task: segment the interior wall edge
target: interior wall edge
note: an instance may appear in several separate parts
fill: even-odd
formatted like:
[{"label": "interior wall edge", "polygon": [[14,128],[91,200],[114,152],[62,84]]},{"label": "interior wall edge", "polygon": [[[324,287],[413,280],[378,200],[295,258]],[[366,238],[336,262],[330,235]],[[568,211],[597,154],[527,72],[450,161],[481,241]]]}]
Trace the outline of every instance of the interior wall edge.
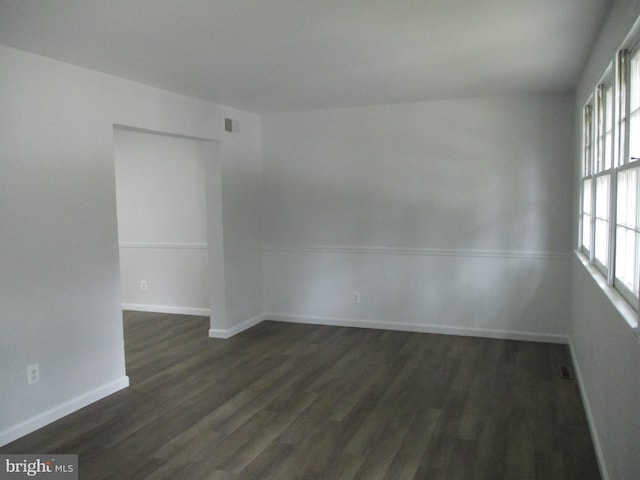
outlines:
[{"label": "interior wall edge", "polygon": [[211,328],[209,331],[209,337],[212,338],[227,339],[232,337],[252,327],[257,325],[266,319],[266,314],[260,314],[245,321],[226,329],[221,329]]}]

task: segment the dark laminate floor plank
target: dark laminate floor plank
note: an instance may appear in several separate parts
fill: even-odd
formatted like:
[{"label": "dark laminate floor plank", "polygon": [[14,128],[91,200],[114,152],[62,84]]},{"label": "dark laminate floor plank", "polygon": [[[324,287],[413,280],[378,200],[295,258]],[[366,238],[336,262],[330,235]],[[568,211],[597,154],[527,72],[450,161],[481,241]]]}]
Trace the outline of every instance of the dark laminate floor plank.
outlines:
[{"label": "dark laminate floor plank", "polygon": [[79,453],[81,478],[254,480],[261,479],[427,479],[431,480],[482,479],[590,480],[600,478],[577,382],[559,378],[560,365],[572,366],[568,347],[548,344],[374,330],[265,322],[228,340],[208,339],[208,318],[164,314],[125,312],[125,346],[130,387],[1,448],[0,452],[27,453]]},{"label": "dark laminate floor plank", "polygon": [[400,449],[412,423],[414,422],[416,416],[416,412],[405,411],[386,424],[384,428],[373,445],[367,450],[364,462],[354,478],[364,480],[370,480],[383,479],[385,476],[396,455]]},{"label": "dark laminate floor plank", "polygon": [[276,479],[275,472],[292,454],[294,447],[291,445],[275,442],[270,444],[243,469],[242,474],[243,478],[248,480],[257,479],[262,479],[271,478]]},{"label": "dark laminate floor plank", "polygon": [[396,454],[388,468],[384,478],[387,480],[409,480],[415,477],[426,448],[437,424],[441,412],[439,410],[429,409],[418,414],[413,422],[409,427],[405,437]]}]

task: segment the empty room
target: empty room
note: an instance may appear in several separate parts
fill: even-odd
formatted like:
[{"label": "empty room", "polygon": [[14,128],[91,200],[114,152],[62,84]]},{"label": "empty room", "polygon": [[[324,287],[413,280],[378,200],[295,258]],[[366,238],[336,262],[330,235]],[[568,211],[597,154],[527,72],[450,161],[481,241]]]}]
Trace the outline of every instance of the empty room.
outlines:
[{"label": "empty room", "polygon": [[442,479],[637,480],[640,476],[640,51],[640,0],[294,0],[0,0],[0,477],[110,479]]}]

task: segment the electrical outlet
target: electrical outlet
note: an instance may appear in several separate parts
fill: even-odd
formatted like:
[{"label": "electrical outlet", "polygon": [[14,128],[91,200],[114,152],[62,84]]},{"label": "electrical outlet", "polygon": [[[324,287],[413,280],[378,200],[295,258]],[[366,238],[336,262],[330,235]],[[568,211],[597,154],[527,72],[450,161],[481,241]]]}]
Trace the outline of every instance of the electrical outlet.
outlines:
[{"label": "electrical outlet", "polygon": [[140,289],[143,290],[143,291],[148,289],[148,285],[146,280],[141,280],[140,283]]},{"label": "electrical outlet", "polygon": [[27,379],[28,385],[32,385],[38,383],[39,381],[40,376],[39,369],[39,364],[34,364],[27,366]]},{"label": "electrical outlet", "polygon": [[353,291],[351,295],[352,295],[352,302],[358,304],[360,303],[361,299],[360,292],[358,291]]}]

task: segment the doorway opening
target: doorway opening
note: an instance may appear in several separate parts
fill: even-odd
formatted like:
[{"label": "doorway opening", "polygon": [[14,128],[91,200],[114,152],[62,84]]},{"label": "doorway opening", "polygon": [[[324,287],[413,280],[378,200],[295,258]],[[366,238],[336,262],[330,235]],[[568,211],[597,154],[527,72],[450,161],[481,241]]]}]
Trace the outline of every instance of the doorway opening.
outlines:
[{"label": "doorway opening", "polygon": [[224,279],[222,241],[221,177],[218,142],[210,139],[196,138],[114,124],[113,135],[122,306],[124,310],[170,314],[207,316],[212,326],[214,315],[219,320],[224,316]]}]

